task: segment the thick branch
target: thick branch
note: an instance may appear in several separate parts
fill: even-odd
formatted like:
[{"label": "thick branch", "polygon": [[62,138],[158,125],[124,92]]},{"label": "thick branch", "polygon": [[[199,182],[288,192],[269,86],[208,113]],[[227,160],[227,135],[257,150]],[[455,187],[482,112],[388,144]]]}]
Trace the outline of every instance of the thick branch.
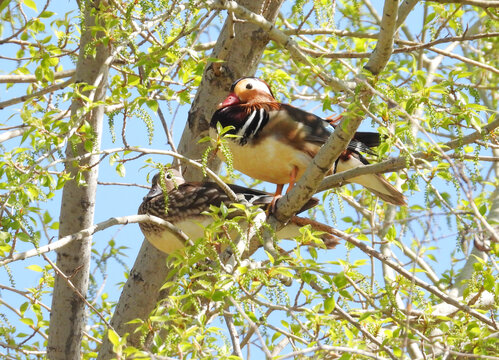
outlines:
[{"label": "thick branch", "polygon": [[[178,148],[182,155],[188,158],[197,159],[201,158],[207,144],[198,144],[198,140],[207,135],[209,126],[208,122],[216,108],[217,103],[225,96],[231,83],[239,77],[253,74],[256,69],[264,49],[268,42],[268,37],[256,26],[249,23],[233,22],[230,15],[223,28],[212,53],[211,57],[224,60],[223,63],[210,64],[206,69],[189,113],[188,120]],[[138,324],[128,324],[129,321],[138,318],[145,320],[156,304],[160,289],[170,268],[164,266],[165,262],[165,256],[148,244],[144,242],[130,275],[126,283],[112,319],[111,324],[121,336],[129,332],[128,342],[133,345],[140,346],[140,333],[133,333]],[[264,1],[245,0],[239,2],[253,9],[261,9],[264,3],[264,16],[272,23],[277,16],[282,0]],[[105,338],[97,359],[107,359],[112,357],[112,344]],[[200,172],[195,173],[189,169],[189,173],[183,174],[188,182],[200,178]],[[210,164],[211,169],[216,169],[218,164]],[[136,294],[144,294],[138,298]]]},{"label": "thick branch", "polygon": [[376,75],[384,68],[392,54],[393,48],[393,41],[395,33],[397,29],[398,0],[385,0],[381,24],[381,28],[375,50],[373,52],[368,62],[365,66],[365,69],[369,70],[372,74]]},{"label": "thick branch", "polygon": [[403,0],[399,7],[398,12],[396,24],[397,29],[404,25],[404,23],[408,15],[416,5],[419,1],[420,0]]},{"label": "thick branch", "polygon": [[0,135],[0,143],[11,139],[18,136],[23,135],[28,129],[29,131],[29,127],[25,126],[5,132],[1,134]]},{"label": "thick branch", "polygon": [[317,190],[320,183],[341,153],[347,146],[364,117],[360,116],[353,117],[345,116],[342,121],[319,151],[298,182],[289,193],[288,193],[279,201],[275,215],[278,220],[284,222],[299,210]]},{"label": "thick branch", "polygon": [[[52,360],[75,360],[81,358],[81,341],[86,322],[86,307],[84,302],[61,276],[55,276],[49,327],[49,338],[47,344],[47,357]],[[106,96],[108,72],[109,68],[102,65],[109,56],[113,46],[97,42],[95,46],[95,55],[86,51],[96,39],[102,39],[107,35],[102,32],[94,32],[97,14],[104,5],[97,0],[87,4],[83,15],[84,28],[80,40],[80,52],[74,76],[62,83],[44,89],[45,92],[53,91],[66,86],[74,81],[95,85],[95,102],[102,101]],[[98,173],[98,167],[93,167],[81,172],[87,186],[79,186],[76,180],[67,181],[64,186],[61,203],[59,237],[70,235],[93,225]],[[57,251],[57,266],[63,274],[72,274],[71,283],[84,298],[87,292],[92,240],[90,235],[77,242],[70,243]],[[94,136],[93,141],[93,149],[99,149],[101,140],[104,105],[99,105],[86,113],[85,118],[92,128]],[[89,157],[88,162],[84,161],[75,166],[71,163],[66,163],[65,170],[75,179],[78,173],[96,159]],[[67,145],[66,150],[66,158],[88,153],[83,143]],[[74,98],[71,105],[71,116],[77,123],[77,116],[85,105],[79,98]],[[26,96],[41,96],[40,92]],[[96,82],[99,77],[106,80]]]},{"label": "thick branch", "polygon": [[[325,178],[318,188],[318,191],[322,191],[334,187],[346,182],[349,179],[360,175],[374,173],[381,173],[400,170],[406,168],[408,166],[406,157],[401,156],[401,157],[391,159],[375,164],[368,165],[332,175]],[[443,149],[452,150],[460,146],[466,145],[486,136],[493,131],[499,126],[499,118],[482,127],[481,131],[476,131],[460,139],[452,140],[441,146]],[[437,159],[437,155],[430,155],[430,151],[414,153],[411,157],[415,161],[409,166],[413,166]]]}]

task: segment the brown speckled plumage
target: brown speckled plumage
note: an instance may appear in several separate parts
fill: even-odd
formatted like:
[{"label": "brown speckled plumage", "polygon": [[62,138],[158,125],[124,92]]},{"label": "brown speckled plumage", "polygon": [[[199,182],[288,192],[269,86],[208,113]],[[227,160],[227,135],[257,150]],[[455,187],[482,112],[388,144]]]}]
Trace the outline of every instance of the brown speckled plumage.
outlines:
[{"label": "brown speckled plumage", "polygon": [[[269,86],[262,80],[252,77],[237,79],[232,86],[229,94],[213,115],[210,124],[210,134],[214,140],[217,136],[217,124],[220,123],[224,128],[233,126],[227,133],[237,137],[228,138],[226,143],[232,154],[232,163],[234,168],[251,177],[278,185],[276,195],[280,195],[283,185],[289,184],[288,190],[303,174],[323,144],[327,141],[334,127],[329,121],[320,117],[287,104],[277,102]],[[380,145],[380,134],[373,132],[356,132],[347,147],[329,171],[330,174],[345,171],[366,165],[369,163],[362,154],[375,154],[370,148]],[[366,174],[349,179],[348,181],[360,184],[385,201],[398,205],[406,205],[406,197],[392,185],[380,174]],[[223,153],[219,151],[217,155],[225,161]]]},{"label": "brown speckled plumage", "polygon": [[[211,205],[219,207],[223,204],[229,208],[232,202],[229,197],[217,184],[212,182],[196,183],[185,183],[178,171],[170,171],[163,185],[168,189],[167,201],[161,188],[159,173],[153,179],[151,189],[144,199],[138,210],[138,214],[147,214],[156,216],[171,223],[182,231],[193,240],[203,236],[203,226],[207,226],[211,221],[211,217],[202,213],[209,210]],[[151,222],[143,222],[139,225],[146,238],[157,248],[166,253],[170,253],[186,245],[181,240],[165,227]],[[262,191],[231,184],[230,188],[240,197],[244,197],[246,201],[253,205],[257,205],[267,210],[273,199],[273,195]],[[304,225],[291,223],[284,228],[282,233],[286,238],[299,235],[298,225]],[[337,243],[335,238],[328,234],[324,236],[326,246],[331,247]],[[319,200],[313,197],[300,211],[304,211],[315,206]],[[229,218],[236,216],[238,212],[229,214]],[[165,201],[169,203],[165,207]],[[290,230],[292,226],[294,231]]]}]

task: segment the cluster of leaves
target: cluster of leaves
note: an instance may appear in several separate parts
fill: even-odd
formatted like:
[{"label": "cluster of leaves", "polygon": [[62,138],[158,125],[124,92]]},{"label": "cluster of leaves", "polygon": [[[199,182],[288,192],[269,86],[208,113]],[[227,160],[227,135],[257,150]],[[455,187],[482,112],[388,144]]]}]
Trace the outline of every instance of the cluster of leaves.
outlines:
[{"label": "cluster of leaves", "polygon": [[[150,143],[155,135],[152,114],[164,103],[172,114],[178,106],[189,104],[210,58],[198,43],[210,40],[212,21],[217,21],[200,1],[158,1],[110,2],[111,9],[101,17],[102,24],[92,29],[106,34],[102,43],[91,42],[87,48],[79,49],[80,13],[76,10],[59,16],[45,7],[40,12],[33,0],[0,3],[0,45],[13,47],[15,56],[5,67],[13,75],[26,78],[26,86],[8,82],[5,88],[24,94],[13,102],[0,102],[1,107],[23,104],[0,124],[9,131],[20,131],[19,141],[3,144],[0,159],[0,255],[2,259],[50,241],[59,226],[54,214],[46,210],[46,201],[57,196],[70,176],[62,168],[65,161],[83,164],[72,157],[71,147],[83,145],[88,152],[94,151],[96,135],[83,116],[99,105],[105,105],[110,129],[116,142],[116,128],[121,128],[123,147],[129,147],[126,134],[127,120],[139,118],[144,122]],[[328,260],[337,254],[301,245],[319,240],[308,230],[279,260],[260,253],[263,262],[251,267],[245,264],[234,245],[235,234],[243,235],[238,219],[226,220],[232,209],[222,208],[214,212],[214,222],[206,231],[206,237],[172,258],[170,277],[163,290],[169,294],[147,321],[139,321],[148,349],[155,354],[188,358],[233,358],[232,321],[241,343],[272,352],[287,343],[290,351],[316,346],[315,357],[332,356],[327,345],[367,351],[376,340],[380,343],[378,356],[405,357],[408,343],[416,344],[424,354],[431,340],[457,351],[497,356],[496,333],[464,311],[436,317],[431,314],[443,302],[400,275],[388,281],[375,274],[378,263],[348,247],[344,259]],[[369,80],[377,95],[369,107],[370,124],[386,138],[378,149],[378,157],[403,156],[414,170],[390,175],[390,182],[403,182],[402,189],[410,195],[425,194],[399,211],[385,225],[389,212],[364,191],[349,186],[336,192],[340,209],[331,208],[336,222],[361,240],[393,247],[397,257],[414,252],[410,267],[415,277],[427,271],[417,260],[438,265],[448,235],[459,241],[480,238],[485,232],[476,215],[486,216],[491,207],[491,191],[499,185],[479,159],[495,135],[456,148],[453,153],[446,153],[445,142],[460,140],[492,120],[490,109],[497,109],[497,74],[470,62],[444,58],[435,71],[429,64],[439,57],[428,49],[395,53],[383,72],[375,77],[359,72]],[[288,14],[278,19],[276,27],[287,31],[317,29],[317,33],[292,37],[309,57],[311,66],[298,63],[278,43],[268,44],[259,71],[282,101],[293,100],[295,104],[328,116],[346,111],[355,98],[334,92],[317,77],[317,69],[341,79],[354,78],[371,54],[379,29],[368,9],[359,2],[296,1]],[[14,291],[20,278],[5,267],[10,286],[1,288],[24,298],[17,306],[0,302],[16,318],[0,315],[0,346],[12,349],[12,358],[43,357],[49,310],[44,304],[54,286],[51,266],[30,264],[28,270],[37,274],[37,284],[20,293]],[[96,358],[99,342],[107,329],[102,319],[109,320],[115,307],[107,292],[100,293],[98,273],[105,277],[110,259],[119,262],[127,273],[122,246],[111,239],[103,250],[93,250],[94,268],[88,297],[94,304],[82,349],[85,358]],[[92,83],[60,88],[62,71],[73,69],[80,50],[89,56],[101,44],[119,50],[111,66],[108,95],[103,104],[89,101]],[[427,3],[427,16],[423,24],[429,41],[443,37],[444,32],[461,37],[468,34],[467,20],[477,21],[485,32],[493,32],[498,21],[486,10],[454,4]],[[463,296],[472,307],[480,296],[489,292],[497,304],[498,285],[494,281],[498,271],[487,262],[477,262]],[[473,40],[472,46],[461,46],[460,53],[471,61],[497,69],[498,37]],[[118,355],[150,355],[126,345],[126,340],[111,331],[107,333]],[[235,270],[229,272],[215,249],[220,246],[230,248],[238,260]],[[453,268],[444,271],[435,285],[445,289],[455,286],[457,271]],[[111,165],[124,177],[128,151],[110,156]],[[411,155],[421,152],[435,158],[417,169],[413,165]],[[69,108],[70,101],[85,103],[82,112],[71,116]],[[454,266],[461,266],[463,254],[456,250],[449,255]],[[222,138],[216,147],[227,157],[231,174],[230,154]],[[278,277],[293,278],[293,287],[285,288]],[[495,261],[499,246],[492,243],[489,254]],[[242,208],[245,222],[255,215]],[[498,307],[484,310],[494,318]],[[402,48],[406,44],[397,37],[395,47]],[[24,8],[37,14],[26,19]],[[345,214],[346,204],[354,206],[351,213]],[[54,92],[43,93],[44,89],[54,86]],[[82,172],[76,178],[84,186]],[[479,213],[471,211],[472,201]],[[352,356],[344,352],[343,360]]]},{"label": "cluster of leaves", "polygon": [[[109,95],[103,104],[91,101],[88,95],[95,87],[83,83],[73,87],[71,76],[80,50],[78,34],[85,30],[80,28],[82,17],[77,9],[58,15],[53,11],[56,4],[45,3],[42,10],[38,11],[40,4],[30,0],[20,2],[2,2],[0,9],[2,38],[0,44],[13,55],[11,61],[3,59],[3,70],[23,80],[26,85],[13,82],[5,84],[5,89],[22,96],[1,103],[2,108],[21,103],[21,107],[4,117],[1,126],[11,132],[18,132],[18,137],[2,145],[0,160],[0,201],[1,205],[0,258],[7,259],[14,254],[43,245],[56,236],[59,224],[55,214],[47,209],[47,201],[59,195],[69,176],[64,170],[64,162],[70,160],[77,164],[81,159],[72,159],[71,149],[82,144],[89,153],[95,151],[96,134],[83,116],[99,105],[104,105],[113,112],[115,120],[121,113],[125,128],[127,118],[142,118],[147,128],[151,142],[154,130],[151,115],[158,110],[158,100],[165,100],[171,112],[176,105],[189,103],[192,89],[198,86],[205,61],[204,50],[197,51],[193,47],[198,40],[196,30],[206,17],[206,13],[192,1],[159,2],[143,1],[128,4],[123,14],[116,10],[103,13],[93,31],[103,31],[106,35],[102,43],[93,41],[82,51],[87,55],[93,55],[96,46],[103,45],[111,47],[128,44],[117,56],[109,81]],[[37,356],[35,351],[44,349],[45,332],[48,324],[48,311],[39,311],[39,303],[46,302],[54,282],[49,267],[40,272],[39,265],[31,265],[28,269],[39,274],[39,288],[32,296],[32,304],[25,303],[10,310],[25,326],[14,327],[9,317],[3,317],[2,342],[21,352],[21,356]],[[113,259],[124,265],[122,247],[110,241],[108,249],[94,250],[95,267],[90,280],[89,299],[100,293],[96,271],[106,276],[108,260]],[[158,35],[141,43],[129,42],[136,35],[132,23],[145,24],[159,14],[164,14],[162,22],[147,29]],[[102,314],[111,314],[111,305],[105,301],[107,295],[103,294],[100,301]],[[77,114],[72,114],[69,108],[72,101],[85,103],[85,107]],[[125,175],[123,163],[119,157],[113,157],[118,173]],[[76,179],[83,187],[85,166],[81,166]],[[11,287],[16,287],[15,276],[5,267]],[[116,123],[111,116],[108,124],[113,127]],[[31,308],[37,316],[26,316]],[[46,88],[54,90],[47,95],[43,95]],[[68,145],[70,151],[63,152]]]}]

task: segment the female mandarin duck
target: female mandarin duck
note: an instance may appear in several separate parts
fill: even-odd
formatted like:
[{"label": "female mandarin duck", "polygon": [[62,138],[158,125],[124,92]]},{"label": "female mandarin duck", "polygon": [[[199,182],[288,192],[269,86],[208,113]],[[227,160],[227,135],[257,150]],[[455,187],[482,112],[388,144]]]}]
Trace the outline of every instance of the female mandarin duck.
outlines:
[{"label": "female mandarin duck", "polygon": [[[235,169],[253,178],[277,184],[276,196],[280,195],[285,184],[290,184],[288,191],[303,174],[305,170],[332,132],[333,128],[327,120],[287,104],[277,102],[268,84],[258,78],[246,77],[234,82],[226,99],[220,105],[210,121],[210,134],[213,139],[217,136],[217,122],[226,127],[231,125],[235,128],[227,133],[239,136],[234,138],[228,138],[228,145],[233,157],[233,165]],[[368,164],[368,162],[359,152],[374,153],[369,149],[380,144],[380,134],[371,132],[357,132],[345,150],[329,172],[330,174],[344,171]],[[397,205],[406,205],[406,198],[380,174],[368,174],[352,178],[348,181],[360,184],[385,201]],[[225,160],[219,150],[218,155]]]},{"label": "female mandarin duck", "polygon": [[[186,182],[179,171],[172,169],[165,172],[164,184],[167,195],[166,199],[160,184],[160,174],[153,176],[151,190],[144,198],[137,213],[153,215],[170,222],[184,233],[189,239],[194,240],[204,237],[204,228],[213,222],[213,218],[206,214],[212,205],[219,207],[223,204],[230,208],[232,202],[227,194],[215,182]],[[139,225],[146,239],[159,250],[168,254],[185,246],[184,241],[166,227],[152,222],[143,222]],[[326,248],[332,249],[338,244],[339,240],[328,232],[328,226],[313,220],[296,216],[293,216],[288,224],[276,233],[278,239],[289,239],[300,236],[300,226],[310,225],[313,230],[325,232],[320,236]],[[236,185],[230,183],[229,186],[238,196],[243,198],[252,205],[256,205],[266,210],[272,202],[273,195],[265,192]],[[320,201],[312,197],[299,212],[304,211],[315,206]],[[240,210],[229,213],[228,218],[232,218],[241,214]],[[234,239],[237,235],[237,231],[230,234]]]}]

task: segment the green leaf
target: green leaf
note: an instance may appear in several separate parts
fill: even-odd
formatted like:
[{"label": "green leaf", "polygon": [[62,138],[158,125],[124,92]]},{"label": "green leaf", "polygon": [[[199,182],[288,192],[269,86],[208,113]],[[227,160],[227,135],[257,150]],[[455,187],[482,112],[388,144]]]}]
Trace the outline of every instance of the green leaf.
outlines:
[{"label": "green leaf", "polygon": [[217,290],[213,295],[211,298],[211,300],[216,301],[220,301],[224,299],[225,297],[225,292],[224,292]]},{"label": "green leaf", "polygon": [[26,267],[26,268],[33,271],[39,272],[43,272],[43,268],[40,266],[36,264],[33,264]]},{"label": "green leaf", "polygon": [[308,250],[310,254],[313,259],[317,259],[318,255],[317,251],[315,247],[309,247]]},{"label": "green leaf", "polygon": [[44,11],[38,16],[41,18],[49,18],[56,14],[55,13],[51,11]]},{"label": "green leaf", "polygon": [[328,297],[324,302],[324,313],[327,314],[331,313],[334,310],[335,306],[335,302],[334,297]]},{"label": "green leaf", "polygon": [[396,230],[394,225],[392,225],[388,230],[386,235],[385,238],[389,241],[394,241],[396,238]]},{"label": "green leaf", "polygon": [[7,1],[0,1],[0,12],[2,11],[6,8],[10,1],[6,0]]},{"label": "green leaf", "polygon": [[23,233],[21,233],[21,232],[17,234],[17,239],[18,239],[24,242],[31,242],[31,236],[27,235],[29,234]]},{"label": "green leaf", "polygon": [[108,338],[110,341],[114,346],[118,346],[120,342],[120,338],[119,336],[114,330],[110,329],[109,331],[108,329]]},{"label": "green leaf", "polygon": [[0,242],[7,242],[10,238],[10,233],[4,231],[0,231]]},{"label": "green leaf", "polygon": [[36,3],[32,0],[22,0],[25,5],[35,11],[37,11]]},{"label": "green leaf", "polygon": [[334,284],[340,289],[344,287],[348,284],[348,281],[346,277],[342,271],[341,273],[337,274],[333,279]]},{"label": "green leaf", "polygon": [[223,203],[221,203],[220,208],[221,213],[223,218],[226,218],[228,216],[229,212],[227,206]]},{"label": "green leaf", "polygon": [[129,75],[128,78],[128,83],[127,81],[128,86],[135,86],[139,84],[140,82],[140,77],[135,75]]},{"label": "green leaf", "polygon": [[484,283],[483,285],[485,290],[492,292],[494,291],[495,283],[495,279],[493,275],[489,273],[486,273],[484,277]]},{"label": "green leaf", "polygon": [[425,21],[425,25],[432,21],[435,17],[438,14],[435,12],[430,12],[426,17],[424,23]]},{"label": "green leaf", "polygon": [[271,342],[274,343],[282,334],[278,332],[275,332],[272,337],[272,338]]},{"label": "green leaf", "polygon": [[21,305],[19,310],[21,314],[24,314],[27,309],[29,306],[29,302],[26,302]]},{"label": "green leaf", "polygon": [[120,177],[125,177],[126,173],[126,169],[123,163],[118,163],[116,167],[116,171]]},{"label": "green leaf", "polygon": [[157,112],[159,106],[157,101],[155,100],[148,100],[147,99],[146,104],[152,111]]},{"label": "green leaf", "polygon": [[50,215],[48,211],[45,211],[43,215],[43,223],[46,224],[50,223],[52,221],[52,217]]},{"label": "green leaf", "polygon": [[372,313],[373,312],[366,312],[364,313],[360,316],[358,321],[360,322],[371,317]]},{"label": "green leaf", "polygon": [[294,277],[293,276],[292,272],[288,269],[283,267],[275,267],[271,268],[269,275],[272,277],[276,274],[280,274],[290,278]]},{"label": "green leaf", "polygon": [[21,321],[22,322],[27,325],[29,326],[33,326],[34,324],[33,320],[29,318],[22,318]]}]

